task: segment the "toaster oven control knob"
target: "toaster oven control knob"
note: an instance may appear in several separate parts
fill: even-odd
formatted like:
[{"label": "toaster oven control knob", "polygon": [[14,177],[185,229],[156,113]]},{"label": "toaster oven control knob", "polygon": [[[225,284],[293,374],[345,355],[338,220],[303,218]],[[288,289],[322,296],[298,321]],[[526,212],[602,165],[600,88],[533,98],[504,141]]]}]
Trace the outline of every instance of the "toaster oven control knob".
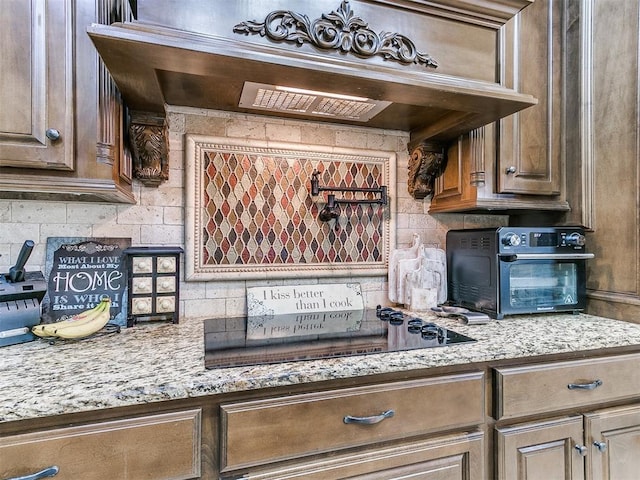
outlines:
[{"label": "toaster oven control knob", "polygon": [[506,234],[505,234],[502,240],[503,245],[508,246],[519,246],[521,242],[521,240],[520,236],[515,233],[511,232],[510,232]]},{"label": "toaster oven control knob", "polygon": [[567,245],[572,246],[584,246],[585,244],[585,237],[584,235],[577,232],[574,232],[567,235],[565,240]]}]

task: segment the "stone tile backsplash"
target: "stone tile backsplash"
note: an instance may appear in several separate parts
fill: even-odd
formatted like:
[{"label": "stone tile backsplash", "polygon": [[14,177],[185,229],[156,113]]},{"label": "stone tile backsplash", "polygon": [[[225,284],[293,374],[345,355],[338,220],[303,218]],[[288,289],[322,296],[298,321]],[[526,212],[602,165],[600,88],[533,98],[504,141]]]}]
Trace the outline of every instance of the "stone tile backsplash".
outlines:
[{"label": "stone tile backsplash", "polygon": [[[408,154],[407,149],[408,134],[404,132],[297,121],[179,107],[168,107],[170,163],[169,180],[157,188],[147,188],[136,182],[134,186],[137,204],[133,205],[11,200],[0,200],[0,272],[5,272],[14,264],[23,242],[28,239],[35,240],[36,246],[26,266],[27,271],[44,270],[46,238],[52,236],[129,237],[134,245],[168,245],[184,247],[185,190],[184,171],[184,139],[186,133],[201,134],[272,141],[282,141],[334,147],[379,149],[397,152],[396,197],[390,199],[396,210],[396,247],[402,247],[410,245],[414,233],[418,233],[424,244],[444,247],[446,231],[450,228],[506,223],[503,216],[450,214],[433,217],[428,215],[429,202],[411,199],[406,188]],[[246,307],[244,299],[246,286],[267,284],[318,283],[344,282],[349,279],[342,278],[274,279],[257,281],[239,280],[182,282],[180,310],[184,318],[232,316],[244,315]],[[388,304],[386,276],[352,278],[361,285],[366,305]]]}]

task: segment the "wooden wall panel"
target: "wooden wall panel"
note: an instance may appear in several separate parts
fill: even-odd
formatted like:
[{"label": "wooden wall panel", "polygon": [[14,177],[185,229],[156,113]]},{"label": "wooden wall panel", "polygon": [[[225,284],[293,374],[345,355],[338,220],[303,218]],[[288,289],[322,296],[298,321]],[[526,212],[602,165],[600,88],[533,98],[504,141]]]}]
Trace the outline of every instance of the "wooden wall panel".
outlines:
[{"label": "wooden wall panel", "polygon": [[[582,131],[591,133],[586,147],[592,149],[584,156],[592,158],[591,170],[592,202],[589,206],[593,231],[588,234],[588,245],[596,258],[588,262],[587,285],[591,294],[588,311],[633,321],[640,321],[640,302],[638,280],[640,268],[640,257],[638,253],[638,236],[639,232],[638,211],[639,198],[638,193],[638,124],[639,103],[638,64],[639,46],[638,41],[640,5],[636,0],[584,0],[583,5],[592,15],[592,19],[582,17],[583,24],[591,20],[592,35],[590,43],[584,43],[582,53],[591,55],[590,71],[583,74],[592,78],[590,89],[583,93],[583,107],[588,107],[590,112],[584,119],[589,128]],[[590,66],[588,60],[583,66]]]}]

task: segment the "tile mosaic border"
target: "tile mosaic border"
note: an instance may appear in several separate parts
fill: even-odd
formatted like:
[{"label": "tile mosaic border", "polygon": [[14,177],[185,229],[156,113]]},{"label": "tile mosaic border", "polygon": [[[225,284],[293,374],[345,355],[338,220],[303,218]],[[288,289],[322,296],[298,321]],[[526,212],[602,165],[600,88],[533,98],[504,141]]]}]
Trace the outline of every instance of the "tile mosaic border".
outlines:
[{"label": "tile mosaic border", "polygon": [[[221,280],[341,277],[387,275],[389,252],[395,248],[396,194],[396,152],[364,149],[358,149],[245,139],[189,134],[185,135],[185,172],[186,188],[185,211],[185,281]],[[205,209],[207,180],[207,156],[213,152],[252,156],[274,156],[280,158],[301,158],[313,162],[326,162],[362,164],[371,164],[380,170],[384,184],[388,186],[389,202],[383,209],[379,242],[379,260],[362,262],[330,262],[271,264],[258,263],[208,264],[204,257],[206,237],[204,223],[209,216]],[[309,191],[309,178],[301,179]],[[324,204],[320,198],[314,200],[321,208]]]}]

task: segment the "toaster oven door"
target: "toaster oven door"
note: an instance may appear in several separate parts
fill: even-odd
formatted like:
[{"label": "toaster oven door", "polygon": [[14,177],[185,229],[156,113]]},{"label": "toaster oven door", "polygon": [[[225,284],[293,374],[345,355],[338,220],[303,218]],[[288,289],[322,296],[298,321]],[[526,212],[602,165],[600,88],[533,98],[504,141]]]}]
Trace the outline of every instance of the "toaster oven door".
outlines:
[{"label": "toaster oven door", "polygon": [[585,305],[586,284],[585,275],[585,259],[565,256],[539,255],[527,255],[517,257],[501,258],[499,272],[500,281],[499,296],[499,310],[502,315],[526,313],[561,311],[579,311],[584,309]]}]

